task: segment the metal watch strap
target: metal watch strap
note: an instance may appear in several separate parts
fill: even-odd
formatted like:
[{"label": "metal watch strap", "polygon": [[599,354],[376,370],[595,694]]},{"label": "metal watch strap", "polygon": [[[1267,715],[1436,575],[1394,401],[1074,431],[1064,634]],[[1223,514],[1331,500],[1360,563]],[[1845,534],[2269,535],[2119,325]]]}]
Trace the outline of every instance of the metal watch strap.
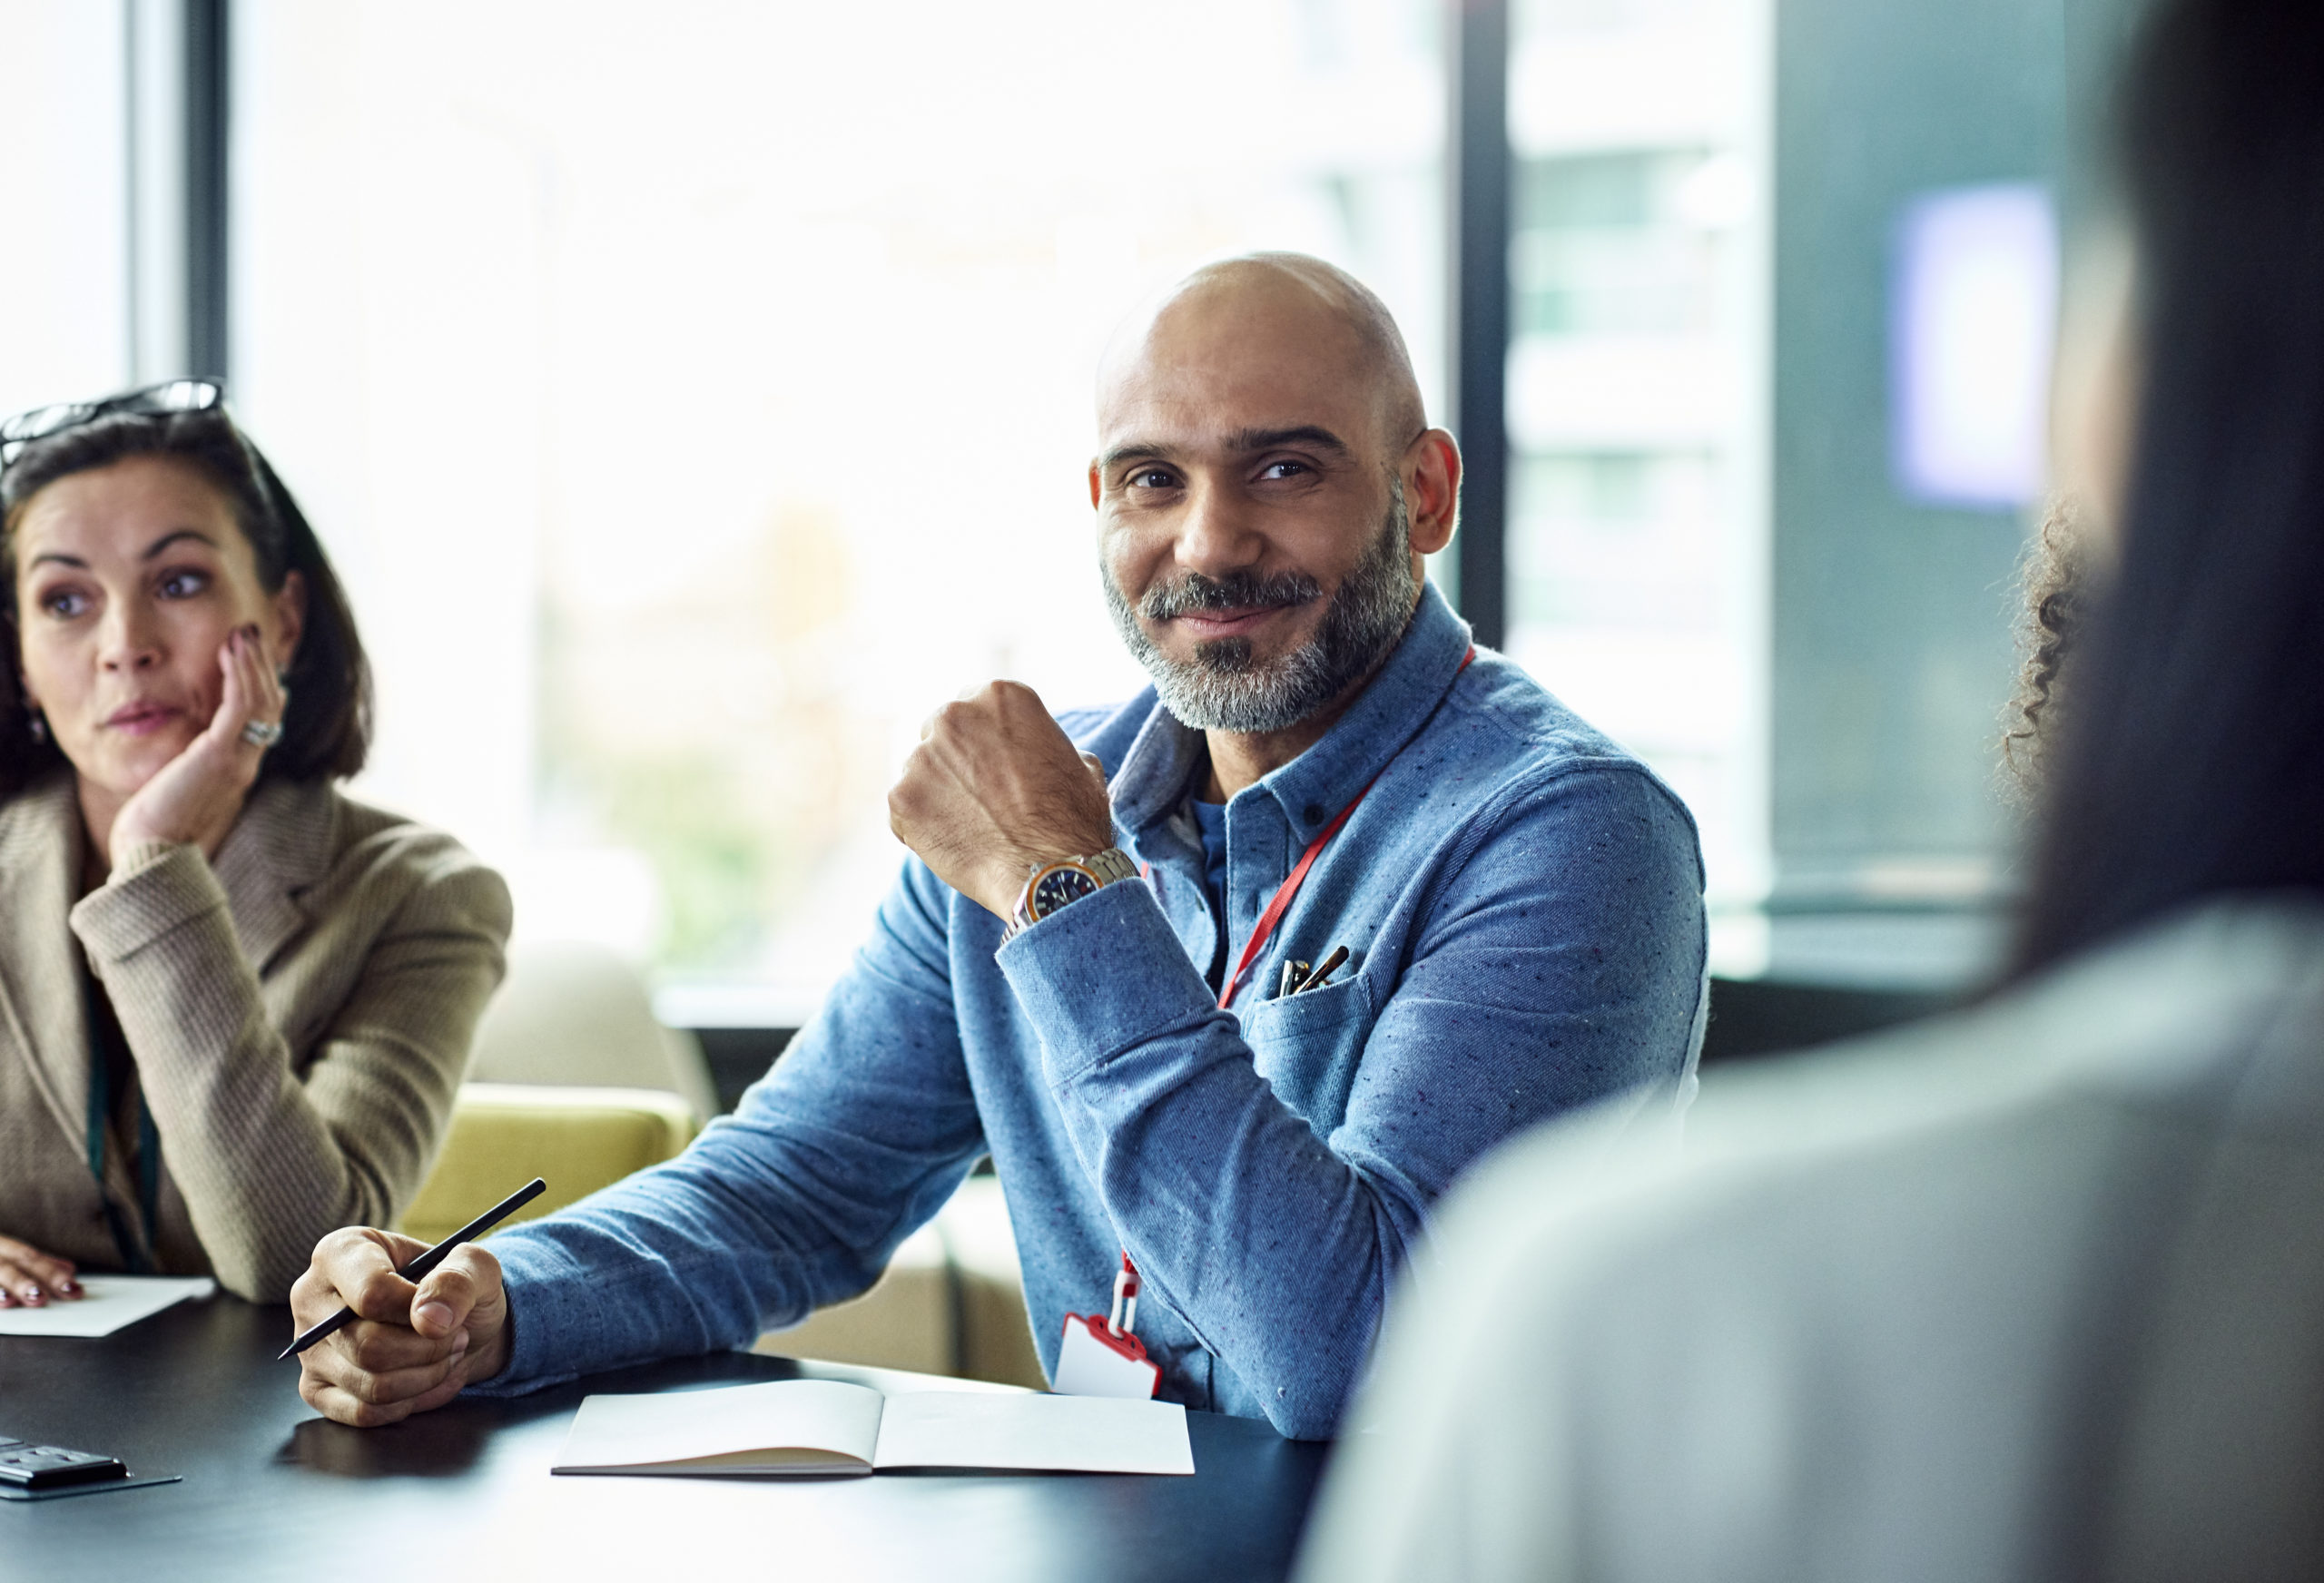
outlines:
[{"label": "metal watch strap", "polygon": [[1138,864],[1118,847],[1110,847],[1088,858],[1078,860],[1098,875],[1101,886],[1138,876]]},{"label": "metal watch strap", "polygon": [[[1091,856],[1076,856],[1061,860],[1081,867],[1095,876],[1100,888],[1138,875],[1137,863],[1118,847],[1110,847]],[[1059,864],[1037,865],[1029,875],[1026,886],[1021,890],[1014,912],[1004,930],[1000,943],[1004,945],[1032,924],[1029,907],[1033,885],[1042,874]]]}]

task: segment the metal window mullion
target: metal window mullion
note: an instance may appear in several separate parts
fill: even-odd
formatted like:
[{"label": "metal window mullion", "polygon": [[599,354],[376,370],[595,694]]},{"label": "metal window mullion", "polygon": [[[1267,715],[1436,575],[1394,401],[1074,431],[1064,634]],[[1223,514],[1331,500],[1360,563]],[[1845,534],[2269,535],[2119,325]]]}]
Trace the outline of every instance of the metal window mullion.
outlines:
[{"label": "metal window mullion", "polygon": [[187,372],[224,380],[229,371],[229,261],[228,165],[230,89],[229,25],[231,0],[183,0],[183,80]]},{"label": "metal window mullion", "polygon": [[124,0],[128,47],[126,63],[130,281],[128,309],[133,379],[144,384],[191,373],[222,379],[228,371],[227,190],[228,25],[230,0]]},{"label": "metal window mullion", "polygon": [[1510,447],[1507,436],[1506,375],[1512,307],[1510,260],[1512,166],[1507,109],[1509,23],[1507,0],[1457,0],[1450,44],[1452,106],[1451,162],[1452,427],[1461,442],[1464,465],[1459,537],[1456,541],[1460,605],[1479,643],[1500,647],[1507,630],[1506,542]]}]

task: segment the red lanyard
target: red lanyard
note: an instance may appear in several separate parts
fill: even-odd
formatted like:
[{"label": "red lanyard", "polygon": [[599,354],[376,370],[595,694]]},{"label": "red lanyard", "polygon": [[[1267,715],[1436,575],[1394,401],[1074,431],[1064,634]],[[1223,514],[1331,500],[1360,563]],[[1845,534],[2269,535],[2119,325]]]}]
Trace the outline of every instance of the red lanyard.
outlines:
[{"label": "red lanyard", "polygon": [[[1309,844],[1303,856],[1265,909],[1219,998],[1222,1008],[1229,1008],[1246,976],[1264,949],[1326,844],[1356,810],[1378,779],[1377,775],[1338,813]],[[1455,674],[1457,679],[1476,655],[1472,644]]]},{"label": "red lanyard", "polygon": [[[1240,985],[1263,950],[1328,841],[1340,830],[1377,782],[1377,775],[1319,832],[1263,912],[1219,999],[1222,1009],[1230,1008]],[[1114,1316],[1104,1329],[1130,1341],[1127,1333],[1135,1317],[1139,1276],[1126,1248],[1122,1255],[1122,1270],[1115,1279]],[[1475,658],[1476,649],[1472,644],[1455,674],[1456,680]],[[1098,1330],[1093,1316],[1087,1322],[1093,1334]],[[1145,1361],[1141,1343],[1137,1357]]]}]

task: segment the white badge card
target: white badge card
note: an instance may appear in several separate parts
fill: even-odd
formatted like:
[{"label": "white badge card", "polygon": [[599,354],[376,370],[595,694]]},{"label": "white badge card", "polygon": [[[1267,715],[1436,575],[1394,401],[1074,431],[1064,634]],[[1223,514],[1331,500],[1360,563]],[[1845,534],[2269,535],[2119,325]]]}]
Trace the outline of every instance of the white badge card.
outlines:
[{"label": "white badge card", "polygon": [[1052,1387],[1059,1393],[1145,1400],[1153,1398],[1159,1382],[1159,1366],[1147,1358],[1142,1342],[1126,1329],[1118,1335],[1109,1333],[1108,1322],[1097,1315],[1067,1314],[1064,1323],[1063,1335]]}]

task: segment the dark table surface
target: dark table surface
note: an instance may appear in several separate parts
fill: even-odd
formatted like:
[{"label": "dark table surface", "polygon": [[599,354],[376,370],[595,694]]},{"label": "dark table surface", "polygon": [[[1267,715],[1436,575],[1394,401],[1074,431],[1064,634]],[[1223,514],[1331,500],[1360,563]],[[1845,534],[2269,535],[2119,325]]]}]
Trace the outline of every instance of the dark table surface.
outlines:
[{"label": "dark table surface", "polygon": [[868,1371],[731,1352],[616,1372],[511,1401],[463,1401],[390,1428],[361,1431],[320,1420],[296,1394],[296,1364],[271,1361],[290,1335],[289,1312],[222,1298],[176,1307],[103,1340],[0,1337],[0,1433],[118,1456],[135,1471],[180,1471],[183,1482],[29,1503],[0,1502],[0,1578],[886,1578],[1055,1580],[1265,1579],[1285,1575],[1327,1449],[1280,1440],[1265,1422],[1189,1412],[1194,1478],[931,1473],[817,1480],[557,1479],[547,1472],[580,1399],[592,1391],[670,1391],[803,1376],[898,1381]]}]

